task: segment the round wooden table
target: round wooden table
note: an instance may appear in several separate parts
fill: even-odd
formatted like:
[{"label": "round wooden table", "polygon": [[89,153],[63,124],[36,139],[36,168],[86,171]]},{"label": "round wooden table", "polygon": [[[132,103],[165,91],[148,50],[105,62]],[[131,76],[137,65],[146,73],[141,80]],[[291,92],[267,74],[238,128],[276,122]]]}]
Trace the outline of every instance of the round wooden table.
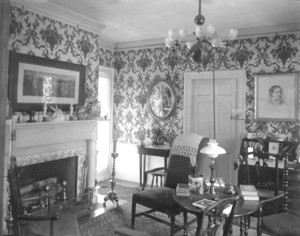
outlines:
[{"label": "round wooden table", "polygon": [[[190,196],[186,197],[187,196],[177,196],[175,191],[173,197],[176,203],[177,203],[182,207],[184,218],[184,236],[188,235],[187,234],[187,213],[194,214],[197,218],[197,225],[196,236],[200,235],[201,227],[202,229],[202,224],[203,210],[193,205],[192,203],[205,198],[206,199],[216,200],[228,197],[232,197],[232,195],[226,194],[224,190],[216,190],[215,196],[209,193],[205,194],[198,194],[190,193]],[[240,218],[240,235],[248,235],[249,221],[249,215],[257,211],[259,207],[259,201],[245,201],[240,197],[237,202],[234,217],[236,218]]]}]

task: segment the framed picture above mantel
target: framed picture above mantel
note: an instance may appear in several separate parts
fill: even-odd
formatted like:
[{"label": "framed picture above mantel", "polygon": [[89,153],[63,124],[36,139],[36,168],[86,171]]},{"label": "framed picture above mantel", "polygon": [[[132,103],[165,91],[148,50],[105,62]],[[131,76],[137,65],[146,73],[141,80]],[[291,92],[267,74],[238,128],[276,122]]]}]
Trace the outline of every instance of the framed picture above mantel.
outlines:
[{"label": "framed picture above mantel", "polygon": [[80,106],[84,105],[85,99],[85,66],[83,65],[76,64],[49,59],[30,55],[11,52],[10,55],[9,82],[9,100],[13,111],[42,111],[45,103],[54,106],[58,105],[59,108],[63,110],[69,110],[70,104],[77,106]]},{"label": "framed picture above mantel", "polygon": [[257,74],[255,77],[255,116],[257,120],[274,121],[296,121],[298,113],[298,79],[299,73],[295,72],[291,72],[287,73]]}]

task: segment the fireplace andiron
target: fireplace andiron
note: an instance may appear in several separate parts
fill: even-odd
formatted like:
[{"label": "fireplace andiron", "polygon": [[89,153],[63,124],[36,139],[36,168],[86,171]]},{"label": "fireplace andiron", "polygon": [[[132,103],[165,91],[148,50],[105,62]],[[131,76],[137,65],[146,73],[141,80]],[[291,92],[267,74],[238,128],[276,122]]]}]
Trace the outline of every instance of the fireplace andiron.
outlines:
[{"label": "fireplace andiron", "polygon": [[112,177],[110,181],[111,185],[111,189],[104,198],[104,202],[103,204],[104,208],[106,205],[106,201],[110,200],[114,203],[115,201],[118,207],[119,206],[119,202],[118,204],[119,199],[117,196],[117,194],[114,189],[115,187],[116,182],[115,177],[116,173],[115,168],[115,160],[118,156],[118,153],[116,153],[116,141],[117,143],[116,129],[114,125],[114,131],[113,152],[111,155],[113,159],[112,168],[112,172],[111,177]]}]

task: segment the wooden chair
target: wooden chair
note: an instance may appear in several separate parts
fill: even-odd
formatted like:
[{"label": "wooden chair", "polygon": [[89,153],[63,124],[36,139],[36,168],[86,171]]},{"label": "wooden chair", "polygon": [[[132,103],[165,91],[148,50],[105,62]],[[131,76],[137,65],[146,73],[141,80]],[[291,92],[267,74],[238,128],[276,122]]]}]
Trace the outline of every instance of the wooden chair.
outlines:
[{"label": "wooden chair", "polygon": [[[262,202],[258,211],[248,216],[248,225],[250,225],[251,216],[257,218],[258,224],[257,232],[260,232],[259,226],[262,215],[273,214],[279,212],[284,201],[285,191],[284,193],[284,188],[286,180],[287,164],[289,157],[294,151],[293,146],[287,145],[282,149],[280,153],[276,154],[271,153],[267,152],[263,142],[262,143],[258,142],[256,147],[252,152],[248,152],[247,149],[243,149],[243,140],[242,142],[240,153],[242,158],[241,162],[245,162],[246,170],[245,169],[246,175],[246,184],[250,184],[255,185],[261,202]],[[256,171],[249,172],[248,155],[253,155],[258,158],[254,167]],[[270,156],[275,157],[274,165],[274,169],[270,170],[268,166],[268,160]],[[279,172],[279,160],[283,160],[283,178],[280,177]]]},{"label": "wooden chair", "polygon": [[[205,146],[209,140],[208,138],[204,138],[196,134],[188,134],[184,135],[180,135],[176,137],[171,147],[169,160],[165,180],[164,187],[147,190],[132,194],[131,228],[134,229],[135,222],[135,218],[139,216],[145,216],[170,226],[170,235],[172,236],[176,232],[182,229],[182,227],[175,225],[175,216],[181,213],[182,211],[179,205],[175,203],[173,196],[177,183],[188,183],[188,175],[191,174],[191,155],[195,157],[197,162],[201,163],[205,157],[205,155],[200,153],[201,148]],[[164,213],[169,216],[170,222],[157,217],[152,214],[150,214],[156,211]],[[151,209],[143,212],[136,212],[136,205],[138,204]],[[147,178],[148,173],[145,173],[145,178]],[[157,171],[156,169],[151,171]]]},{"label": "wooden chair", "polygon": [[25,215],[24,212],[23,201],[22,203],[21,196],[18,175],[18,171],[15,157],[12,157],[10,166],[7,177],[9,185],[9,195],[11,207],[13,222],[13,232],[15,236],[30,235],[48,235],[52,236],[59,235],[68,235],[79,236],[80,233],[76,216],[73,214],[63,214],[59,215],[59,212],[50,213],[51,206],[50,205],[50,197],[48,194],[49,188],[45,188],[46,196],[36,200],[43,201],[48,208],[48,214],[36,215]]},{"label": "wooden chair", "polygon": [[[300,235],[300,224],[299,226],[300,218],[300,169],[289,170],[288,168],[285,168],[284,179],[284,189],[285,193],[283,195],[279,195],[273,199],[268,199],[261,202],[259,211],[257,229],[257,235],[261,235],[263,231],[263,233],[269,234],[273,236],[291,236]],[[264,215],[263,207],[269,203],[277,200],[283,197],[286,199],[283,203],[283,210],[277,213],[269,215]],[[287,157],[285,160],[285,164],[287,167]]]},{"label": "wooden chair", "polygon": [[[219,227],[220,226],[222,222],[224,222],[223,227],[223,231],[222,235],[225,236],[231,235],[232,231],[232,224],[234,216],[234,212],[236,204],[238,197],[234,197],[230,198],[226,198],[222,200],[219,201],[213,205],[204,210],[202,219],[201,226],[198,226],[197,230],[196,235],[207,236],[215,236]],[[224,214],[224,210],[230,205],[232,205],[231,209],[229,213],[230,214]],[[204,226],[204,222],[205,216],[209,217],[208,218],[208,225]]]}]

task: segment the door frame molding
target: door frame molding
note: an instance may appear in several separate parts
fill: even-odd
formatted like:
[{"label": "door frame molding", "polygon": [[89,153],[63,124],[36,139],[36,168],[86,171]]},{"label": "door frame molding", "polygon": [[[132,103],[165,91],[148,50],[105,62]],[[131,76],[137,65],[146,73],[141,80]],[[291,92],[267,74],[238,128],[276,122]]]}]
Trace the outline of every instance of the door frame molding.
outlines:
[{"label": "door frame molding", "polygon": [[[184,100],[183,123],[183,133],[185,134],[191,132],[191,125],[189,121],[191,120],[191,115],[192,95],[191,97],[192,89],[192,84],[193,80],[204,79],[212,79],[213,75],[213,71],[208,71],[204,72],[184,72]],[[221,70],[219,71],[215,71],[215,80],[222,79],[233,78],[237,78],[238,83],[237,94],[238,95],[237,108],[242,109],[243,113],[243,117],[245,116],[246,106],[245,99],[246,101],[246,70]],[[235,120],[237,122],[237,137],[243,135],[245,128],[245,122],[242,122]]]}]

